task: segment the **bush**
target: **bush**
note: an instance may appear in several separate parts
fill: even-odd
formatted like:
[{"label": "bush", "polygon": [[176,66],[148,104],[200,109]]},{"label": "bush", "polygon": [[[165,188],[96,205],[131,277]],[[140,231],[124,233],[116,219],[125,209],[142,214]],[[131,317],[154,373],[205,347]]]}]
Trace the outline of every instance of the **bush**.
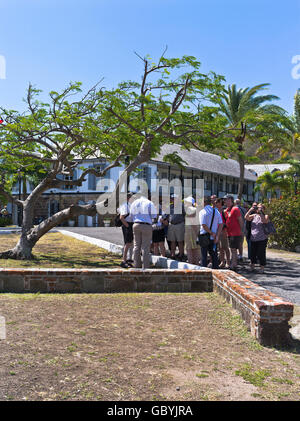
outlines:
[{"label": "bush", "polygon": [[10,225],[12,225],[12,218],[10,217],[1,217],[0,215],[0,227],[4,227]]},{"label": "bush", "polygon": [[266,205],[267,211],[278,233],[269,236],[269,246],[273,246],[292,251],[295,251],[296,246],[300,245],[300,194],[297,195],[278,199],[274,199]]}]

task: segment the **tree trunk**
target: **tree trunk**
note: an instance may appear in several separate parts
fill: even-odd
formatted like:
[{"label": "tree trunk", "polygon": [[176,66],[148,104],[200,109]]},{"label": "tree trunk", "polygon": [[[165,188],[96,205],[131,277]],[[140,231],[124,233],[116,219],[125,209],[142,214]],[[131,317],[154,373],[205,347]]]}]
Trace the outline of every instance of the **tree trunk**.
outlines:
[{"label": "tree trunk", "polygon": [[[43,187],[40,194],[30,194],[28,198],[23,202],[23,215],[22,232],[19,240],[17,244],[13,249],[0,253],[0,259],[5,259],[10,258],[18,260],[27,259],[33,259],[32,250],[41,237],[47,233],[53,228],[68,220],[81,215],[95,216],[105,204],[106,201],[100,202],[95,205],[72,205],[68,208],[58,212],[46,220],[41,222],[38,226],[33,227],[34,206],[40,195],[46,188]],[[122,173],[111,196],[116,196],[116,202],[118,208],[119,191],[126,180],[126,177],[140,165],[150,159],[150,151],[151,137],[142,144],[139,154],[136,157],[127,167]]]},{"label": "tree trunk", "polygon": [[27,260],[29,260],[33,259],[32,250],[35,244],[29,241],[28,240],[26,234],[21,234],[21,235],[17,244],[13,249],[0,253],[0,258],[5,259]]},{"label": "tree trunk", "polygon": [[239,158],[240,176],[239,180],[238,193],[238,198],[241,199],[243,194],[244,183],[245,167],[245,163],[243,159],[241,158]]}]

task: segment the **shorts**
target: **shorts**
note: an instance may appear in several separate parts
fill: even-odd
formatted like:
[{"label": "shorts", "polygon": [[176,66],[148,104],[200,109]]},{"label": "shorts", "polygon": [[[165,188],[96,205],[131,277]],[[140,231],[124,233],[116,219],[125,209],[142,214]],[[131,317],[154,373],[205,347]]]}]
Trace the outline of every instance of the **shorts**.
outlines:
[{"label": "shorts", "polygon": [[200,226],[198,225],[186,225],[185,228],[185,240],[184,238],[186,250],[189,250],[200,249],[200,245],[197,244],[198,235],[200,230]]},{"label": "shorts", "polygon": [[123,234],[124,244],[131,243],[133,242],[133,223],[129,222],[129,226],[127,228],[123,223],[122,226],[122,230]]},{"label": "shorts", "polygon": [[229,249],[229,245],[227,232],[222,231],[220,236],[219,245],[220,248],[225,250]]},{"label": "shorts", "polygon": [[167,240],[173,242],[182,242],[184,241],[185,231],[185,223],[183,222],[176,225],[169,224],[168,229],[168,235]]},{"label": "shorts", "polygon": [[158,243],[166,241],[165,240],[165,233],[164,229],[159,229],[161,230],[153,230],[152,238],[152,242],[154,243]]},{"label": "shorts", "polygon": [[228,236],[229,243],[229,247],[232,249],[239,249],[241,242],[241,237],[243,236]]}]

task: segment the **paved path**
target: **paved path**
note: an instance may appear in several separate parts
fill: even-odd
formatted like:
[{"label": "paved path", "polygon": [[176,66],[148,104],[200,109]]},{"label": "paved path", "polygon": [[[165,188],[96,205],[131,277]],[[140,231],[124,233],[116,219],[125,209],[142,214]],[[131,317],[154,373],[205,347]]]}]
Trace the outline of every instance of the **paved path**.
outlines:
[{"label": "paved path", "polygon": [[[240,266],[239,267],[239,273],[256,283],[280,296],[285,299],[294,303],[300,306],[300,254],[272,250],[267,250],[267,266],[264,274],[255,273],[251,273],[247,262]],[[121,228],[113,227],[106,228],[102,227],[97,228],[77,227],[72,228],[64,227],[63,229],[78,233],[84,235],[108,241],[119,245],[123,245],[123,238]],[[247,253],[247,249],[245,249],[244,254],[246,257]]]},{"label": "paved path", "polygon": [[[86,227],[63,227],[62,230],[69,231],[80,234],[107,241],[119,245],[124,245],[122,231],[121,227],[95,227],[97,228],[91,227],[92,228]],[[60,229],[60,227],[54,229]]]},{"label": "paved path", "polygon": [[261,274],[257,272],[250,272],[248,263],[244,264],[239,268],[238,272],[250,280],[271,291],[285,299],[294,303],[300,306],[300,260],[289,259],[283,258],[279,255],[275,255],[267,250],[267,265],[265,269],[265,273]]}]

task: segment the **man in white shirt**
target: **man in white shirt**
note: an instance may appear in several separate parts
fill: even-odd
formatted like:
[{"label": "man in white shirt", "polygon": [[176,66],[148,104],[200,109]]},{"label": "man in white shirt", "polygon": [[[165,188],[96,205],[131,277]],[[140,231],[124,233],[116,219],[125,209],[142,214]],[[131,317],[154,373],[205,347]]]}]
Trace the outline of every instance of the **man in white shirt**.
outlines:
[{"label": "man in white shirt", "polygon": [[[157,211],[153,203],[149,200],[143,196],[139,196],[131,205],[130,210],[130,216],[132,217],[133,225],[133,263],[135,268],[141,268],[146,269],[150,267],[150,249],[152,238],[152,219],[157,218]],[[141,262],[141,250],[143,255],[143,265]]]},{"label": "man in white shirt", "polygon": [[201,247],[202,261],[202,266],[207,267],[207,253],[208,251],[212,259],[212,269],[218,269],[218,263],[217,246],[222,229],[223,225],[223,221],[221,215],[217,209],[211,206],[211,198],[208,197],[204,199],[204,208],[200,211],[199,215],[200,227],[200,235],[209,235],[209,245],[206,247]]}]

